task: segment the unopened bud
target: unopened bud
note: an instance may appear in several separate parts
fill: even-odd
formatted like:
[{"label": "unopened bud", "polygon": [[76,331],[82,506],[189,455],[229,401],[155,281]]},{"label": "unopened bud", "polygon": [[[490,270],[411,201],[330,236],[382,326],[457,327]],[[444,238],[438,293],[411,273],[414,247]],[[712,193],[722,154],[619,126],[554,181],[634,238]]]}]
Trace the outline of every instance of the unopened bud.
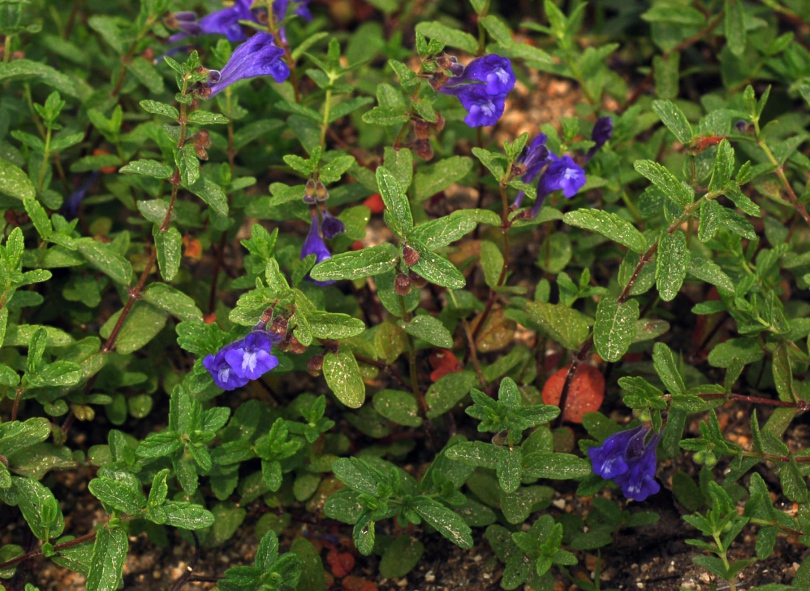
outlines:
[{"label": "unopened bud", "polygon": [[320,180],[315,183],[315,197],[317,201],[322,202],[328,200],[329,194],[325,186]]},{"label": "unopened bud", "polygon": [[440,72],[436,72],[430,77],[429,82],[433,88],[433,89],[437,91],[442,88],[445,84],[448,78],[446,75]]},{"label": "unopened bud", "polygon": [[416,136],[420,140],[429,138],[431,130],[431,125],[427,122],[421,119],[414,120],[414,128]]},{"label": "unopened bud", "polygon": [[442,115],[437,113],[437,118],[436,122],[432,124],[434,128],[437,132],[439,132],[443,130],[445,126],[445,120],[443,116]]},{"label": "unopened bud", "polygon": [[268,329],[269,332],[279,335],[283,338],[287,334],[288,326],[288,319],[282,316],[278,316],[273,319],[272,325]]},{"label": "unopened bud", "polygon": [[308,348],[302,344],[296,337],[293,336],[289,339],[288,348],[289,351],[295,354],[300,354],[304,353]]},{"label": "unopened bud", "polygon": [[310,178],[306,182],[304,194],[303,201],[308,204],[315,204],[315,195],[316,185],[314,180]]},{"label": "unopened bud", "polygon": [[397,295],[402,296],[408,295],[409,291],[410,293],[412,283],[410,277],[401,273],[396,277],[394,290]]},{"label": "unopened bud", "polygon": [[208,130],[203,129],[198,131],[194,138],[194,149],[197,157],[203,160],[208,160],[208,155],[206,149],[211,146],[210,135]]},{"label": "unopened bud", "polygon": [[421,158],[426,161],[432,160],[434,154],[433,150],[428,139],[417,139],[414,143],[414,152]]},{"label": "unopened bud", "polygon": [[428,283],[427,280],[410,270],[409,275],[413,285],[420,289],[425,287]]},{"label": "unopened bud", "polygon": [[402,256],[403,260],[408,267],[412,267],[419,261],[420,257],[419,253],[411,247],[407,245],[404,245],[402,251]]},{"label": "unopened bud", "polygon": [[323,366],[324,359],[324,355],[320,354],[319,355],[315,355],[308,360],[307,365],[307,369],[308,373],[314,377],[319,375],[322,370]]},{"label": "unopened bud", "polygon": [[452,75],[453,77],[457,77],[463,75],[465,69],[463,65],[458,63],[454,63],[449,66],[448,70]]},{"label": "unopened bud", "polygon": [[454,57],[449,55],[445,53],[442,53],[435,58],[437,63],[440,67],[445,69],[449,68],[454,61],[458,61]]}]

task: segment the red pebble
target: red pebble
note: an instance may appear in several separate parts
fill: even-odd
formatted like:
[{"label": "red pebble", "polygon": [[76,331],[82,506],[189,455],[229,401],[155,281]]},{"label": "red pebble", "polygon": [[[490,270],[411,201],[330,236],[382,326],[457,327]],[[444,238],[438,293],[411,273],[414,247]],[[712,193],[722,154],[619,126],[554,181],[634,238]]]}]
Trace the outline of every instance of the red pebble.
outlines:
[{"label": "red pebble", "polygon": [[372,214],[379,214],[383,212],[385,207],[382,199],[380,194],[375,193],[365,200],[363,204],[370,209]]},{"label": "red pebble", "polygon": [[[604,399],[605,387],[605,381],[600,371],[591,365],[580,364],[575,373],[570,386],[566,402],[563,420],[574,423],[582,423],[582,418],[586,413],[598,411]],[[542,392],[542,396],[544,404],[559,405],[561,394],[570,366],[566,366],[549,378],[545,384]]]}]

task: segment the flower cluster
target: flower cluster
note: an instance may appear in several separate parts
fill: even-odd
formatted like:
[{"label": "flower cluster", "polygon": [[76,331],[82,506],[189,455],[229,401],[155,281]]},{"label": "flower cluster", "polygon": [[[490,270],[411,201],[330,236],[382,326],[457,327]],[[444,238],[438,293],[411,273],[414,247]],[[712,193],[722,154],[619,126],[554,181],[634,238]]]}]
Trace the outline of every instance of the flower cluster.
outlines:
[{"label": "flower cluster", "polygon": [[[186,11],[173,14],[169,24],[175,28],[179,28],[181,32],[170,37],[169,42],[175,42],[190,36],[207,35],[224,35],[229,41],[236,42],[246,40],[245,30],[239,21],[251,21],[257,23],[266,22],[267,11],[263,8],[252,9],[253,0],[235,0],[232,6],[213,12],[197,21],[195,13]],[[276,22],[284,19],[291,1],[297,6],[293,13],[311,22],[312,16],[308,7],[310,0],[274,0],[273,6],[273,17]],[[279,34],[283,42],[286,42],[286,35],[282,27]]]},{"label": "flower cluster", "polygon": [[[514,87],[516,80],[509,58],[492,54],[475,59],[466,66],[460,74],[451,78],[445,85],[440,88],[439,92],[456,96],[468,113],[464,122],[471,127],[489,126],[495,124],[503,113],[507,94]],[[451,74],[455,71],[451,68]]]},{"label": "flower cluster", "polygon": [[209,70],[209,80],[206,91],[206,96],[213,96],[232,84],[240,80],[261,76],[271,76],[278,82],[282,82],[290,76],[290,70],[284,59],[284,50],[277,46],[272,34],[259,32],[235,49],[228,62],[221,71]]},{"label": "flower cluster", "polygon": [[[555,191],[561,190],[566,198],[572,198],[586,183],[585,170],[568,155],[558,156],[548,150],[546,146],[547,136],[540,132],[525,149],[518,161],[524,172],[520,179],[526,183],[531,183],[540,175],[537,187],[537,197],[530,214],[532,218],[537,215],[547,197]],[[611,117],[601,117],[596,121],[590,138],[595,144],[583,158],[583,163],[587,163],[593,156],[611,137],[613,130],[613,122]],[[522,190],[517,196],[512,208],[520,207],[526,195]]]},{"label": "flower cluster", "polygon": [[203,366],[208,370],[217,386],[226,390],[232,390],[244,386],[251,380],[257,379],[277,366],[279,362],[277,358],[271,354],[272,346],[279,340],[277,336],[260,329],[256,329],[244,338],[225,346],[214,355],[207,355],[203,361]]},{"label": "flower cluster", "polygon": [[609,436],[599,447],[589,448],[588,454],[593,464],[593,472],[606,480],[613,480],[621,489],[627,499],[642,501],[660,490],[660,486],[654,479],[656,468],[656,447],[661,435],[655,434],[646,442],[650,429],[646,427],[638,427]]}]

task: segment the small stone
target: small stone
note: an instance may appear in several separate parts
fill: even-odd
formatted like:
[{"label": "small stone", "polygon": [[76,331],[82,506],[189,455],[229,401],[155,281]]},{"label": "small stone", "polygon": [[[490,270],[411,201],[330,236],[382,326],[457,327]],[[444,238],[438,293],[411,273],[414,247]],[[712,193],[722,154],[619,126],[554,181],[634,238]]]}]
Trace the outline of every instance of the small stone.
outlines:
[{"label": "small stone", "polygon": [[552,501],[552,505],[561,510],[564,510],[565,508],[566,503],[564,499],[557,499]]},{"label": "small stone", "polygon": [[425,575],[425,581],[428,582],[434,582],[436,578],[435,575],[432,570],[429,570]]}]

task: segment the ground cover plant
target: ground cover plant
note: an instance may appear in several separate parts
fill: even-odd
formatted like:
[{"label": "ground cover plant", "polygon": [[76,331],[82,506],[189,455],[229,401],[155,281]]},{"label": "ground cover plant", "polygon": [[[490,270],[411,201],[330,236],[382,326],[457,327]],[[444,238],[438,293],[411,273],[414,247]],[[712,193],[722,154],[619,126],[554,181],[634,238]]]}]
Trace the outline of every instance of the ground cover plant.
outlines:
[{"label": "ground cover plant", "polygon": [[451,0],[142,0],[138,2],[0,0],[0,203],[5,221],[0,249],[0,584],[6,589],[217,589],[221,591],[425,589],[810,589],[810,512],[808,430],[810,343],[810,1],[655,0],[651,3]]}]

